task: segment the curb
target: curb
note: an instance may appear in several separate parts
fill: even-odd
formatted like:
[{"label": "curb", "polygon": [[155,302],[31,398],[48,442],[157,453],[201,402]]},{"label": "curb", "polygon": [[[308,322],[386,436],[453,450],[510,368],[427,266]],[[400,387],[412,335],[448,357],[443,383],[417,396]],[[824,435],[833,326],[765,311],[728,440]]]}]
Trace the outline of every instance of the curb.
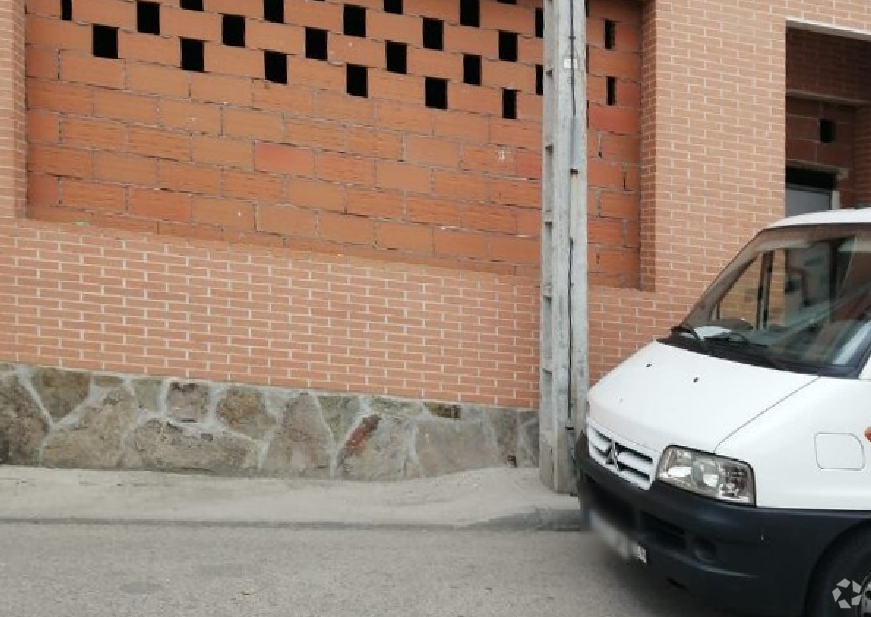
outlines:
[{"label": "curb", "polygon": [[292,521],[204,520],[125,518],[20,516],[16,517],[0,517],[0,525],[90,526],[174,527],[195,528],[234,528],[298,530],[419,531],[429,532],[450,531],[528,532],[533,531],[556,532],[576,532],[584,529],[580,512],[570,510],[544,509],[536,508],[532,513],[509,515],[475,523],[462,524],[404,523],[388,523]]}]

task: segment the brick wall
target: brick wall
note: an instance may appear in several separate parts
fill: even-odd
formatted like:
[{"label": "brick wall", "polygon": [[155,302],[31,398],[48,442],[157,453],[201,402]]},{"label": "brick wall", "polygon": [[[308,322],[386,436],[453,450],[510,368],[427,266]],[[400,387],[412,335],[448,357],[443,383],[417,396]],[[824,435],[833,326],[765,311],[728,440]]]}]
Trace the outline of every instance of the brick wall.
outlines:
[{"label": "brick wall", "polygon": [[[827,169],[838,173],[837,187],[841,207],[850,208],[856,205],[855,190],[856,172],[854,166],[855,126],[856,108],[852,106],[788,97],[786,103],[786,159],[788,164],[815,169]],[[821,140],[821,122],[829,122],[834,124],[834,139],[830,141]]]},{"label": "brick wall", "polygon": [[871,44],[863,40],[791,28],[786,32],[786,90],[796,93],[823,95],[861,102],[867,101],[871,92],[867,80],[867,68],[871,63]]},{"label": "brick wall", "polygon": [[24,212],[26,193],[25,160],[24,62],[24,11],[21,1],[0,2],[0,120],[0,193],[0,218],[16,217]]},{"label": "brick wall", "polygon": [[[384,12],[384,2],[362,1],[348,9],[343,2],[285,1],[283,23],[267,22],[263,1],[234,5],[206,0],[203,11],[183,10],[176,1],[159,3],[159,23],[141,23],[133,0],[72,0],[71,15],[61,15],[61,1],[28,1],[28,77],[31,160],[29,217],[40,220],[83,223],[173,235],[331,252],[537,276],[538,263],[542,34],[537,21],[538,0],[513,5],[481,0],[476,15],[461,15],[459,0],[438,3],[408,0],[394,13]],[[603,284],[632,285],[637,279],[638,222],[637,201],[640,12],[636,0],[595,4],[589,23],[598,36],[592,44],[593,128],[601,133],[591,175],[594,205],[591,225],[595,270]],[[182,69],[181,38],[202,42],[204,72]],[[94,40],[117,39],[117,58],[95,57]],[[245,25],[239,40],[227,39],[223,30],[228,23]],[[428,88],[446,90],[447,101],[427,100]],[[278,75],[267,73],[267,57],[279,66]]]},{"label": "brick wall", "polygon": [[48,224],[0,222],[0,328],[6,333],[1,358],[23,363],[277,385],[522,407],[537,407],[538,311],[535,284],[531,279],[317,254],[288,253],[286,249],[253,248],[171,238],[156,241],[125,231],[59,231]]},{"label": "brick wall", "polygon": [[[473,271],[450,262],[450,268],[320,252],[321,246],[267,247],[195,237],[145,236],[138,232],[132,211],[122,226],[87,226],[13,217],[23,192],[24,39],[24,2],[9,2],[0,7],[0,31],[9,50],[0,63],[0,78],[6,86],[0,93],[0,185],[7,187],[0,209],[0,328],[7,333],[0,359],[42,365],[273,384],[523,407],[537,405],[538,285],[533,277]],[[67,83],[36,76],[48,66],[72,66],[77,80],[111,79],[112,71],[96,72],[88,53],[49,51],[41,56],[34,46],[28,50],[31,169],[56,170],[58,181],[31,182],[28,198],[36,210],[58,205],[68,182],[87,204],[96,181],[74,171],[110,169],[131,181],[104,183],[123,190],[128,208],[136,199],[139,176],[172,161],[164,139],[149,140],[151,128],[122,118],[142,114],[141,102],[102,86]],[[95,144],[116,134],[92,130],[90,123],[113,126],[111,115],[122,116],[121,130],[131,148],[130,134],[137,134],[139,147],[158,148],[160,155],[144,156],[131,152],[101,157]],[[76,23],[57,18],[59,2],[28,1],[27,7],[65,30]],[[193,161],[176,169],[175,182],[200,181]],[[108,3],[73,3],[73,7],[91,6],[106,21],[119,18]],[[180,99],[175,121],[182,123],[209,116],[193,115]],[[102,103],[103,116],[76,113],[76,109],[97,109],[97,92],[110,98]],[[93,217],[112,215],[111,200],[99,201]],[[245,190],[269,185],[269,174],[258,174]],[[172,78],[148,81],[155,88],[174,88]],[[175,212],[172,200],[166,200],[161,211]],[[61,141],[69,136],[82,146],[72,147]],[[65,130],[68,118],[76,121],[71,132]],[[235,96],[233,88],[221,91],[223,96]],[[225,156],[218,147],[210,156]]]},{"label": "brick wall", "polygon": [[[539,258],[540,97],[535,86],[543,49],[533,1],[514,6],[483,0],[471,26],[461,25],[460,2],[405,1],[400,14],[384,12],[383,2],[361,1],[348,10],[344,2],[285,1],[283,23],[266,22],[263,1],[233,3],[205,0],[203,11],[185,10],[175,1],[159,3],[159,34],[143,33],[133,0],[73,0],[68,22],[58,1],[28,1],[28,78],[31,160],[29,217],[39,220],[77,222],[181,236],[276,246],[535,275]],[[201,50],[203,65],[183,69],[180,42]],[[117,58],[95,57],[94,38],[117,40]],[[226,21],[245,26],[237,41],[223,32]]]},{"label": "brick wall", "polygon": [[598,286],[638,287],[640,263],[640,117],[641,95],[641,28],[642,4],[636,0],[613,0],[588,3],[587,34],[588,52],[588,150],[587,167],[589,188],[588,203],[591,258],[590,284]]},{"label": "brick wall", "polygon": [[[857,128],[857,115],[871,98],[871,90],[866,77],[866,67],[871,66],[871,42],[791,28],[786,33],[786,90],[792,95],[787,98],[787,161],[792,164],[841,170],[838,185],[842,207],[854,207],[857,202],[857,185],[867,197],[871,170],[863,160],[869,157],[863,153],[868,149],[867,137]],[[835,128],[835,139],[827,144],[821,140],[820,121],[832,122]]]},{"label": "brick wall", "polygon": [[[594,287],[591,302],[591,357],[595,377],[668,326],[681,315],[718,270],[759,227],[783,215],[785,140],[785,22],[787,18],[871,31],[871,6],[857,0],[840,3],[835,10],[807,0],[782,0],[767,4],[679,0],[645,3],[642,69],[646,77],[642,95],[641,240],[643,290]],[[6,357],[72,366],[106,362],[112,370],[137,370],[143,357],[154,359],[144,365],[152,372],[176,371],[182,344],[160,344],[195,325],[213,337],[197,360],[217,377],[240,372],[225,365],[256,355],[251,351],[238,358],[240,327],[248,338],[253,305],[237,315],[229,306],[187,308],[187,314],[169,306],[180,301],[163,276],[177,275],[189,252],[217,264],[190,275],[210,280],[233,282],[229,291],[216,282],[214,291],[252,303],[255,283],[286,290],[285,272],[276,263],[302,268],[293,286],[315,285],[320,292],[304,318],[317,315],[332,319],[347,308],[346,290],[319,283],[321,263],[354,266],[351,258],[328,258],[276,248],[228,247],[196,239],[143,241],[127,231],[88,230],[36,221],[9,221],[0,228],[3,247],[0,283],[3,287],[2,326],[9,332],[21,332],[7,348]],[[505,384],[486,372],[492,364],[474,366],[465,353],[496,353],[518,377],[516,391],[507,396],[521,402],[536,401],[535,357],[514,351],[521,340],[537,349],[536,317],[514,319],[516,298],[535,299],[535,279],[416,266],[416,288],[385,300],[388,308],[418,320],[388,342],[407,354],[369,381],[368,387],[386,392],[398,387],[393,379],[414,380],[413,369],[425,364],[425,349],[445,360],[434,398],[499,399],[487,390]],[[332,344],[319,338],[316,358],[286,349],[266,352],[268,368],[251,369],[250,379],[311,383],[330,382],[332,388],[346,383],[349,371],[321,374],[324,349],[343,358],[360,357],[354,340],[343,335]],[[462,322],[450,337],[435,326],[445,311],[429,314],[429,302],[449,310],[456,302],[456,287],[513,324],[529,340],[495,330],[492,314],[475,323]],[[379,260],[361,280],[363,285],[392,287],[408,266]],[[108,317],[113,300],[103,298],[105,279],[146,296],[120,302],[119,315]],[[8,158],[16,147],[14,116],[4,116],[0,152]],[[273,273],[248,272],[261,255],[273,256]],[[130,347],[128,356],[105,355],[95,343]],[[14,110],[14,81],[0,98]],[[10,14],[0,12],[0,30],[13,31]],[[292,370],[280,365],[291,360],[312,363]],[[37,186],[31,186],[30,200],[46,200]],[[64,96],[64,105],[81,105],[77,96]],[[386,361],[380,349],[362,357]],[[279,323],[293,325],[296,319],[286,312]],[[120,166],[122,173],[137,174],[141,168]],[[4,170],[2,181],[13,183],[12,174]],[[172,89],[172,80],[151,82]],[[99,342],[109,329],[116,338]],[[54,135],[51,119],[42,128]],[[28,6],[53,7],[47,0]],[[45,77],[30,79],[60,86]],[[489,265],[486,259],[468,261]]]},{"label": "brick wall", "polygon": [[[835,7],[808,0],[780,0],[768,3],[675,0],[667,2],[646,2],[644,10],[641,195],[641,291],[594,288],[591,307],[591,356],[593,379],[679,319],[725,263],[760,227],[784,215],[784,188],[787,66],[785,33],[788,19],[871,33],[871,5],[860,0],[841,2]],[[871,170],[871,159],[860,159],[861,144],[856,151],[856,182],[871,185],[862,169]],[[841,71],[851,62],[862,72],[868,65],[849,55],[839,55]],[[857,117],[856,133],[870,135],[871,128]],[[815,74],[822,79],[826,72],[820,68]],[[858,114],[868,119],[867,107]]]}]

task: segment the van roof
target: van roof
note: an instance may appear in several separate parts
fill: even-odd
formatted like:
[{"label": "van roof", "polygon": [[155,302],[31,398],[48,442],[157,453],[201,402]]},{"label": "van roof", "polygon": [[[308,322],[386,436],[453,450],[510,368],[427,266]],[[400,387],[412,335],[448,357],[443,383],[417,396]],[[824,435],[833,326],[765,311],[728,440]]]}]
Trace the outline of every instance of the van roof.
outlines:
[{"label": "van roof", "polygon": [[769,228],[773,228],[810,225],[843,224],[871,224],[871,209],[859,208],[861,209],[847,209],[826,211],[795,216],[782,219],[770,225]]}]

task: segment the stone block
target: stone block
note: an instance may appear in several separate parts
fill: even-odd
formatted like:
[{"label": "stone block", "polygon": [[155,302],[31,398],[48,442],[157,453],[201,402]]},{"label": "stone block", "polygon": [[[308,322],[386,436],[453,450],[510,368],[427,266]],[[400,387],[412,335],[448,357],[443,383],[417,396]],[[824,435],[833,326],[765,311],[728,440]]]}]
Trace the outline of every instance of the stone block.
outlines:
[{"label": "stone block", "polygon": [[355,480],[379,481],[396,480],[409,477],[417,477],[420,473],[411,457],[414,424],[412,420],[397,416],[370,414],[364,418],[351,432],[339,455],[337,472],[340,477]]},{"label": "stone block", "polygon": [[427,411],[434,416],[447,419],[459,419],[462,417],[463,409],[462,405],[445,403],[431,402],[426,402],[424,405]]},{"label": "stone block", "polygon": [[417,401],[409,401],[389,398],[387,397],[371,397],[368,401],[368,408],[370,412],[384,416],[389,415],[405,417],[415,417],[420,416],[423,412],[423,405]]},{"label": "stone block", "polygon": [[535,467],[539,466],[539,418],[537,412],[533,411],[517,411],[518,433],[518,440],[517,463],[519,467]]},{"label": "stone block", "polygon": [[145,378],[143,379],[138,379],[133,382],[133,389],[140,407],[149,412],[155,414],[159,413],[161,408],[160,403],[160,396],[162,385],[162,381],[158,379],[153,379]]},{"label": "stone block", "polygon": [[258,458],[258,448],[255,442],[235,435],[198,430],[194,427],[178,425],[161,420],[153,419],[136,428],[133,432],[130,444],[122,460],[124,468],[180,472],[195,472],[233,475],[252,471],[256,469]]},{"label": "stone block", "polygon": [[119,387],[123,384],[123,379],[119,377],[111,375],[94,375],[92,382],[94,387],[105,389],[111,389]]},{"label": "stone block", "polygon": [[359,397],[355,396],[327,395],[320,395],[318,399],[324,420],[330,428],[334,439],[337,444],[342,444],[355,420],[362,410],[362,405]]},{"label": "stone block", "polygon": [[424,476],[436,476],[468,470],[499,466],[499,452],[497,443],[483,420],[454,420],[434,419],[432,420],[420,420],[417,425],[417,437],[415,441],[416,454]]},{"label": "stone block", "polygon": [[39,396],[43,405],[53,420],[58,421],[64,418],[79,406],[89,396],[91,378],[89,374],[80,372],[67,371],[51,368],[40,368],[33,369],[30,380],[32,385]]},{"label": "stone block", "polygon": [[331,431],[324,420],[316,397],[306,393],[298,396],[288,403],[281,422],[269,446],[263,469],[267,474],[312,477],[329,477],[334,444]]},{"label": "stone block", "polygon": [[268,432],[276,423],[275,418],[271,416],[267,410],[264,396],[262,392],[254,388],[235,387],[228,390],[217,404],[217,416],[228,428],[257,440],[264,438]]},{"label": "stone block", "polygon": [[518,428],[517,413],[514,409],[471,407],[464,410],[463,419],[483,421],[490,430],[491,438],[495,440],[498,450],[498,459],[501,464],[507,463],[509,459],[517,457],[518,441]]},{"label": "stone block", "polygon": [[51,467],[67,467],[93,469],[112,469],[118,467],[123,453],[122,440],[125,434],[135,423],[138,413],[137,403],[132,393],[122,387],[112,391],[104,397],[100,403],[87,406],[83,411],[75,424],[62,426],[47,438],[43,447],[42,461],[44,465]]},{"label": "stone block", "polygon": [[49,430],[48,420],[41,411],[37,402],[20,382],[17,376],[12,375],[0,379],[0,464],[32,465],[38,463],[39,452],[41,444]]},{"label": "stone block", "polygon": [[207,384],[199,383],[190,383],[172,382],[167,395],[166,407],[170,417],[184,423],[194,423],[201,422],[207,417],[210,398],[210,389]]}]

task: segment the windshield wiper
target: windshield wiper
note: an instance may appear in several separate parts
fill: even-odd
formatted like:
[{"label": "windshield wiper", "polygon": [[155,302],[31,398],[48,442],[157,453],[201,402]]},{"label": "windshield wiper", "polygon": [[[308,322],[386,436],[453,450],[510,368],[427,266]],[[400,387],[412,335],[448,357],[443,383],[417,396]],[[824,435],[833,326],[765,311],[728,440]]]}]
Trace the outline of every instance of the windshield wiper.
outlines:
[{"label": "windshield wiper", "polygon": [[698,333],[691,325],[684,321],[672,327],[670,330],[672,334],[689,334],[696,340],[703,349],[707,350],[708,346],[705,338],[698,334]]},{"label": "windshield wiper", "polygon": [[741,350],[750,352],[755,357],[760,358],[767,362],[769,366],[776,369],[786,371],[790,370],[779,360],[772,355],[770,351],[769,346],[762,343],[755,342],[739,332],[735,331],[729,332],[706,337],[706,342],[725,343]]}]

